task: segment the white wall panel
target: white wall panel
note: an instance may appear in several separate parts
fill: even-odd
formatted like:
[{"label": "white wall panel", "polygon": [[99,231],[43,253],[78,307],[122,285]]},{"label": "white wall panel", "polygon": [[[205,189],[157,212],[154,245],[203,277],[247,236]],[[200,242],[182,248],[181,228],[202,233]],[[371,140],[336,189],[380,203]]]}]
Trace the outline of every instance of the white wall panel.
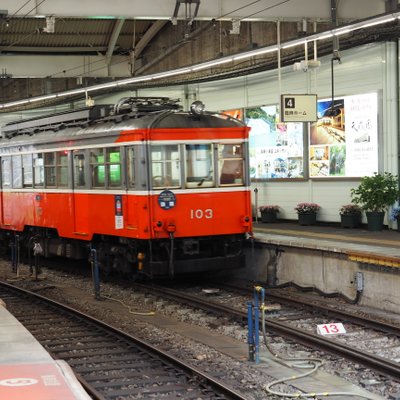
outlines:
[{"label": "white wall panel", "polygon": [[[393,42],[370,44],[341,52],[341,63],[334,61],[334,97],[371,92],[378,93],[380,158],[380,168],[398,175],[397,131],[398,120],[396,107],[398,86],[396,77],[397,63],[397,44]],[[200,97],[204,102],[220,109],[247,107],[279,103],[279,87],[285,93],[316,93],[319,98],[331,98],[331,56],[320,58],[321,68],[307,71],[293,71],[292,67],[281,68],[281,80],[279,84],[277,71],[268,71],[248,76],[247,78],[237,78],[222,82],[198,85],[197,89]],[[313,179],[299,182],[287,181],[273,181],[252,183],[252,189],[258,188],[258,206],[265,204],[278,204],[282,208],[279,218],[296,219],[294,208],[298,202],[316,202],[322,206],[318,219],[322,221],[339,221],[339,206],[351,202],[350,189],[358,185],[359,179],[331,179],[323,180]],[[253,207],[255,202],[255,196],[253,191]]]}]

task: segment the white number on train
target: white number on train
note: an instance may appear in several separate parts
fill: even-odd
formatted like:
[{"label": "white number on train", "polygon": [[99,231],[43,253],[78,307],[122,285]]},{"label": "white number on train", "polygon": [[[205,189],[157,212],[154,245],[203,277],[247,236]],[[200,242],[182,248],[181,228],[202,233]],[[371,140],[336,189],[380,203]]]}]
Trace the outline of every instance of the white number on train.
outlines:
[{"label": "white number on train", "polygon": [[193,219],[204,219],[202,218],[208,219],[212,219],[213,217],[213,210],[211,209],[204,209],[206,210],[200,209],[191,209],[190,212],[190,218]]}]

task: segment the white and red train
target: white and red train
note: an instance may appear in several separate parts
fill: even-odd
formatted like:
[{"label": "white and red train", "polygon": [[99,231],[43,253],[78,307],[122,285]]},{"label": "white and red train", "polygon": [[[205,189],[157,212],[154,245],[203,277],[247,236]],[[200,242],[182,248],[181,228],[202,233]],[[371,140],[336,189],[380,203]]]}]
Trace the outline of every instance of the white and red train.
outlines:
[{"label": "white and red train", "polygon": [[0,227],[3,237],[30,251],[33,242],[39,243],[46,257],[57,255],[73,259],[87,258],[91,248],[95,248],[101,269],[105,271],[117,270],[126,274],[140,272],[150,276],[179,274],[244,266],[243,241],[251,234],[252,222],[248,167],[248,128],[238,120],[222,115],[205,112],[201,102],[194,102],[189,113],[180,111],[176,102],[165,98],[125,98],[115,105],[100,105],[69,112],[10,123],[2,127],[0,145],[1,172]]}]

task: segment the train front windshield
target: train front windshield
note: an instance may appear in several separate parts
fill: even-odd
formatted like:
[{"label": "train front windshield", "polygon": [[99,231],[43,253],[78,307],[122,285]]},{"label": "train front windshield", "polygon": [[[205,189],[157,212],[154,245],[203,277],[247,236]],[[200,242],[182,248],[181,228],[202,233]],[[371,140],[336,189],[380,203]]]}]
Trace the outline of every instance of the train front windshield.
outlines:
[{"label": "train front windshield", "polygon": [[[177,188],[185,187],[190,189],[216,187],[219,186],[241,186],[245,185],[245,168],[244,147],[244,143],[230,143],[216,144],[211,143],[207,144],[165,145],[156,145],[152,146],[151,155],[152,169],[152,189]],[[186,182],[182,185],[181,181]]]}]

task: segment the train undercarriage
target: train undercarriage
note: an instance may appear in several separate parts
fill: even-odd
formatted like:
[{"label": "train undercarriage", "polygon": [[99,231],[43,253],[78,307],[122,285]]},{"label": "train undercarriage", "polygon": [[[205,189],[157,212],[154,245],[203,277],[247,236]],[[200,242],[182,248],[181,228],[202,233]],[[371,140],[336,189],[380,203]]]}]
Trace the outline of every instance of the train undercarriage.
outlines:
[{"label": "train undercarriage", "polygon": [[176,238],[172,236],[168,239],[139,240],[122,237],[95,235],[90,242],[86,241],[59,237],[57,231],[53,229],[34,227],[27,227],[23,232],[1,230],[1,236],[4,254],[9,253],[13,267],[22,262],[32,265],[37,264],[41,258],[61,257],[70,260],[87,260],[97,264],[103,275],[121,274],[128,277],[136,277],[140,276],[152,278],[160,276],[168,276],[172,278],[177,275],[226,269],[237,269],[245,266],[245,259],[243,251],[243,245],[245,238],[243,234],[185,238]]}]

